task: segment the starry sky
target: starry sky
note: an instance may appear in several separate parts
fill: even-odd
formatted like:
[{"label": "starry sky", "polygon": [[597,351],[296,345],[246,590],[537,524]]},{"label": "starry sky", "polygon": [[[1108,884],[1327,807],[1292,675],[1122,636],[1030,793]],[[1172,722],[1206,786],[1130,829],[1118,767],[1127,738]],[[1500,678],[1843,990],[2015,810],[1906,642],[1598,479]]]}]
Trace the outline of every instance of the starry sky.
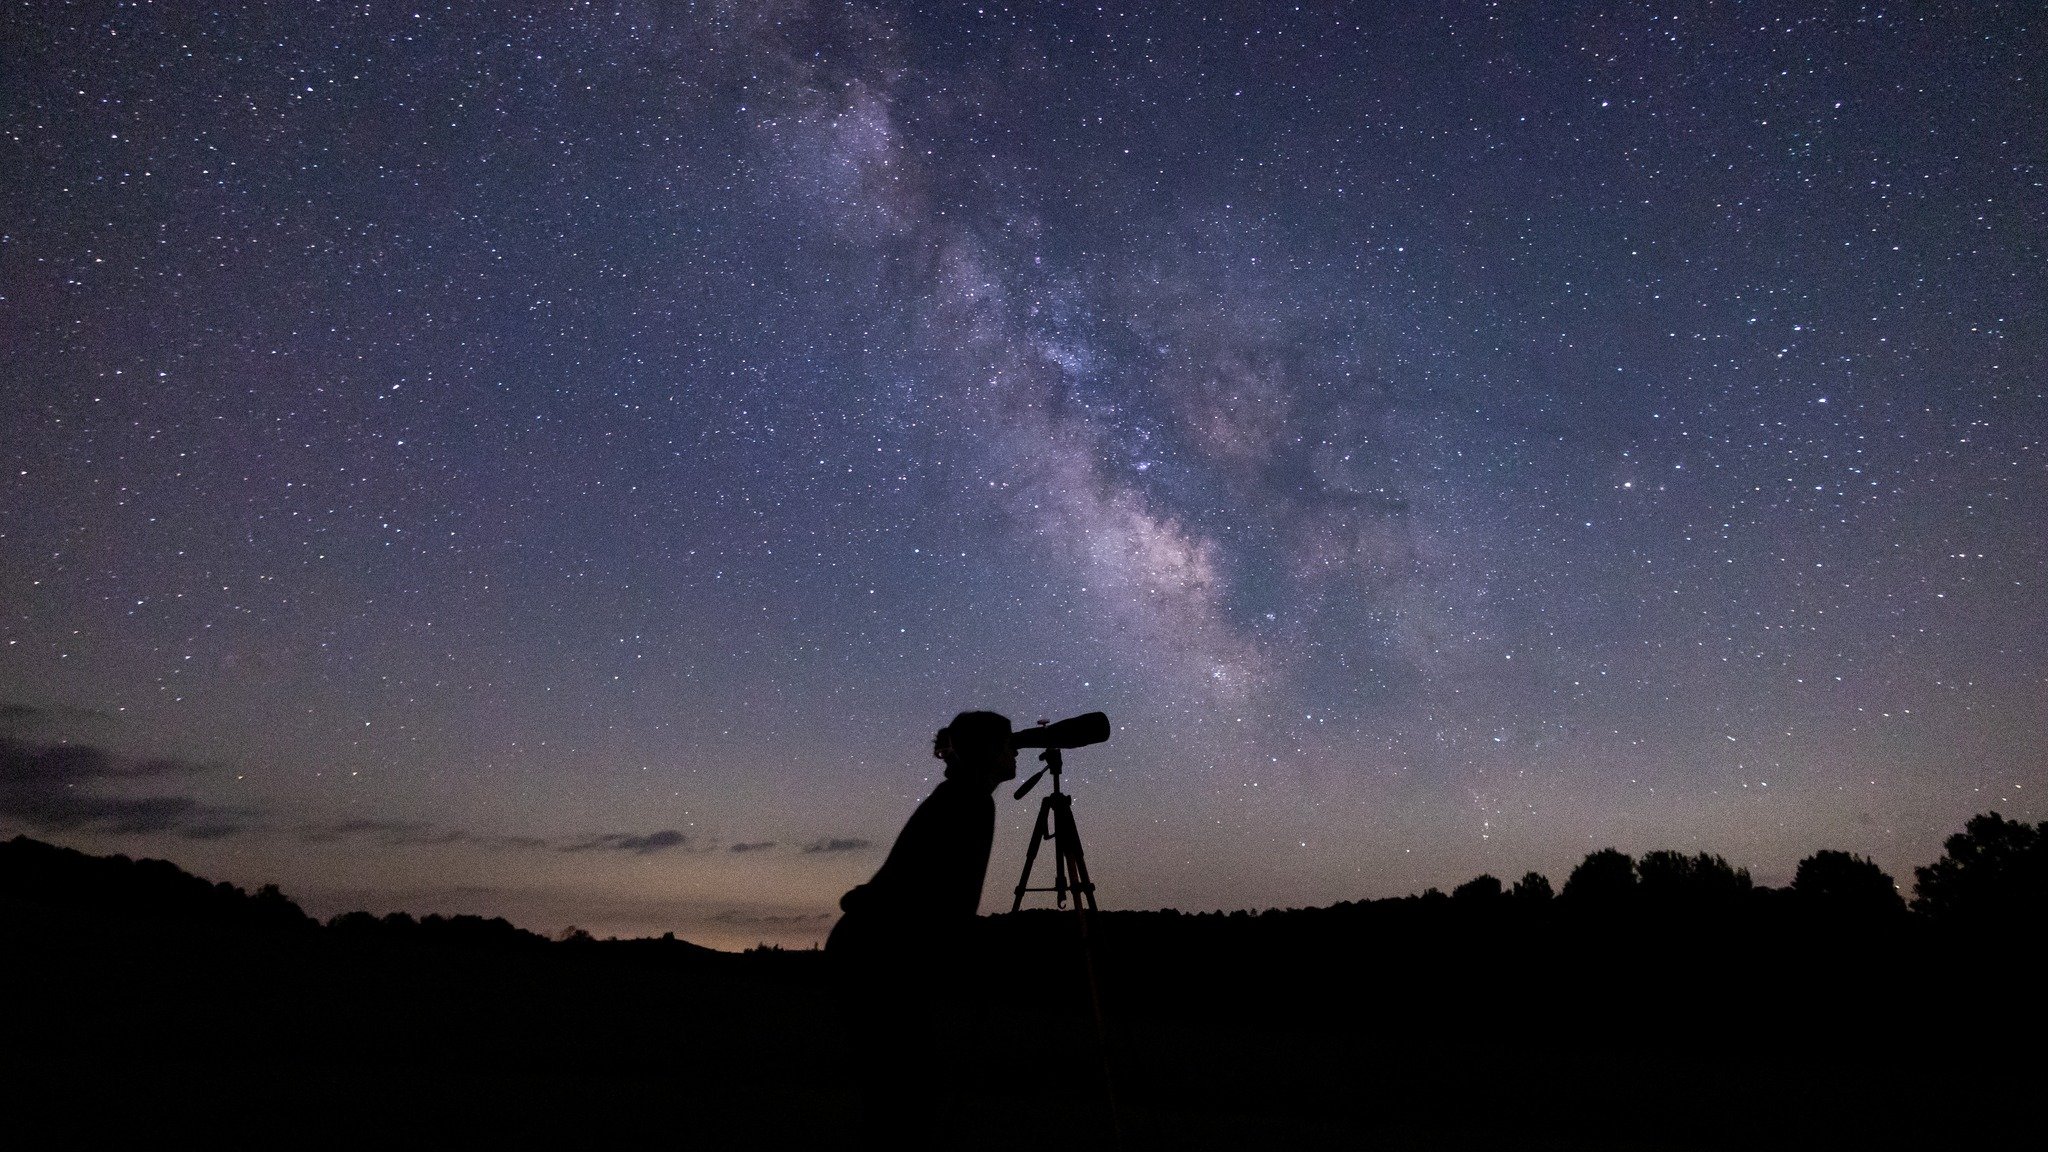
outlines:
[{"label": "starry sky", "polygon": [[[1022,722],[1105,709],[1113,740],[1068,756],[1068,783],[1106,907],[1301,907],[1570,866],[1592,848],[1714,850],[1773,884],[1820,847],[1865,853],[1905,880],[1975,811],[2040,820],[2048,730],[2048,396],[2048,109],[2040,12],[2025,5],[1202,5],[1125,15],[1093,5],[560,4],[556,5],[25,3],[0,15],[0,831],[171,859],[217,879],[279,883],[312,911],[482,912],[540,930],[678,934],[722,947],[815,942],[938,776],[930,734],[960,708],[993,707]],[[984,908],[1006,908],[1035,802],[1002,799]]]}]

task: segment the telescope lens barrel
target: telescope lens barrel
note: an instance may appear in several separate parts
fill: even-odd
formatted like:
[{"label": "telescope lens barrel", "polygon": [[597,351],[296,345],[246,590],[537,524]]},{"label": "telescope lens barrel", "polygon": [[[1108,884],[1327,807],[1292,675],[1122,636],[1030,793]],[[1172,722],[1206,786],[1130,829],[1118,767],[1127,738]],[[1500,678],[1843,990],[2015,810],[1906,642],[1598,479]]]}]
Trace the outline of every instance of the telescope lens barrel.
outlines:
[{"label": "telescope lens barrel", "polygon": [[1107,714],[1098,711],[1079,715],[1056,722],[1019,730],[1012,735],[1013,748],[1076,748],[1103,742],[1109,738],[1111,730]]}]

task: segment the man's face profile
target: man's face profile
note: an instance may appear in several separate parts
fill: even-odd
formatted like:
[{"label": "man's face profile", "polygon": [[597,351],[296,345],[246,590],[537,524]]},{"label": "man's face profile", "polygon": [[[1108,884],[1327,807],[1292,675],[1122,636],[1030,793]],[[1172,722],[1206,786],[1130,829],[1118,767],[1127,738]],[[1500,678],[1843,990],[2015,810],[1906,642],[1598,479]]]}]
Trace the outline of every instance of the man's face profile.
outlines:
[{"label": "man's face profile", "polygon": [[990,786],[1017,777],[1017,753],[1011,742],[1011,730],[1007,719],[992,713],[964,713],[939,734],[935,750],[949,765],[949,773],[985,782]]},{"label": "man's face profile", "polygon": [[971,775],[995,783],[1015,779],[1017,774],[1017,753],[1007,739],[956,743],[948,762]]}]

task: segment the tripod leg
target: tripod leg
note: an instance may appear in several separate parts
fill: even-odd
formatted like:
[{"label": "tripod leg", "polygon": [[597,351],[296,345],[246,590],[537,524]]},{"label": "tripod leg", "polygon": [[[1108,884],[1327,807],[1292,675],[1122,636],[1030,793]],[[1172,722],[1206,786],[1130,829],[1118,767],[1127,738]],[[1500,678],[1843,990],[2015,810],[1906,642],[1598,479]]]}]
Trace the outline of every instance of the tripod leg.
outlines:
[{"label": "tripod leg", "polygon": [[1054,812],[1054,830],[1055,858],[1054,856],[1056,906],[1063,909],[1066,905],[1070,887],[1067,860],[1058,838],[1057,830],[1059,826],[1059,812]]},{"label": "tripod leg", "polygon": [[1079,898],[1080,878],[1073,870],[1071,856],[1068,850],[1069,834],[1072,826],[1071,801],[1069,797],[1062,795],[1050,799],[1058,801],[1052,815],[1052,836],[1055,846],[1058,905],[1063,908],[1070,893]]},{"label": "tripod leg", "polygon": [[1031,873],[1041,842],[1047,838],[1048,811],[1051,806],[1051,796],[1042,800],[1037,820],[1029,840],[1025,859],[1013,902],[1013,912],[1020,910],[1022,900],[1027,890]]},{"label": "tripod leg", "polygon": [[1088,874],[1081,842],[1069,805],[1062,808],[1055,823],[1056,852],[1072,879],[1072,886],[1078,901],[1091,911],[1096,909],[1095,889]]}]

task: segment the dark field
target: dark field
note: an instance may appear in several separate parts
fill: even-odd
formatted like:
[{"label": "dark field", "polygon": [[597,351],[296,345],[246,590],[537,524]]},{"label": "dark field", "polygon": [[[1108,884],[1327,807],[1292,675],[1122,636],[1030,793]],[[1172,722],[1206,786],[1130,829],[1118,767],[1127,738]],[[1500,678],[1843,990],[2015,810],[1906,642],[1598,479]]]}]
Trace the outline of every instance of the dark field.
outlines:
[{"label": "dark field", "polygon": [[[988,998],[979,1021],[934,1058],[968,1070],[969,1089],[947,1107],[942,1129],[953,1147],[1115,1147],[1123,1147],[1551,1148],[1960,1147],[2038,1128],[2042,1015],[2037,951],[2017,936],[1933,926],[1914,916],[1834,917],[1762,889],[1737,905],[1608,910],[1419,898],[1254,916],[1107,913],[1093,919],[1116,1105],[1113,1122],[1073,913],[1040,912],[985,920]],[[11,880],[5,910],[8,1127],[72,1145],[181,1138],[231,1144],[538,1143],[788,1147],[845,1145],[859,1105],[849,1074],[866,1046],[838,1028],[820,953],[712,953],[675,940],[551,942],[495,921],[353,919],[319,927],[282,900],[224,893],[198,885],[113,901]]]}]

